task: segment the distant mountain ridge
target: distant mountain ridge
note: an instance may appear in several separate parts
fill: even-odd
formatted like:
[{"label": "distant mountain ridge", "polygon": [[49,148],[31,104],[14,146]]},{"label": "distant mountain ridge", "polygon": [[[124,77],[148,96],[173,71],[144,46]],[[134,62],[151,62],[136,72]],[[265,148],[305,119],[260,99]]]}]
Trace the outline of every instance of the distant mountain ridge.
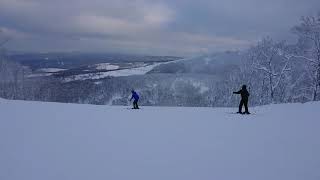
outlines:
[{"label": "distant mountain ridge", "polygon": [[181,57],[169,56],[156,56],[134,55],[119,54],[103,53],[23,53],[19,54],[15,53],[14,54],[10,53],[8,56],[8,59],[15,61],[25,66],[27,66],[34,70],[42,68],[60,68],[64,69],[77,68],[90,65],[101,63],[118,63],[139,62],[164,62],[182,59]]},{"label": "distant mountain ridge", "polygon": [[196,57],[179,60],[169,63],[165,63],[158,66],[153,69],[148,73],[161,73],[174,74],[178,73],[182,74],[185,73],[204,74],[217,75],[221,73],[225,73],[227,69],[227,71],[231,70],[231,71],[240,65],[242,60],[243,56],[240,52],[236,51],[227,51],[227,52],[211,54],[204,55]]}]

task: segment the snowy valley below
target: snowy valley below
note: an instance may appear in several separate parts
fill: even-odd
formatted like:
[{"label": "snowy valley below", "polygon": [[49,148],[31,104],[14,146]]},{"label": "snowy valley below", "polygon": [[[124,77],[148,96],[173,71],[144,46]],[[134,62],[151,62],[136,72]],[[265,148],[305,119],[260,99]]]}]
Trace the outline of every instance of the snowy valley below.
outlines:
[{"label": "snowy valley below", "polygon": [[[25,55],[21,56],[12,56],[17,63],[21,62],[23,66],[6,61],[2,63],[4,68],[0,88],[0,97],[7,99],[40,101],[103,105],[127,105],[128,94],[134,88],[141,96],[139,104],[146,106],[172,106],[195,107],[234,107],[238,102],[238,97],[233,95],[232,91],[238,91],[242,85],[246,84],[251,95],[250,102],[252,106],[266,105],[272,103],[280,104],[285,103],[309,102],[317,99],[317,89],[312,78],[305,67],[305,62],[300,59],[294,58],[289,61],[283,61],[285,57],[280,49],[271,66],[267,66],[264,59],[251,60],[247,52],[231,51],[201,55],[182,59],[177,57],[165,56],[145,56],[85,55],[81,54],[77,56],[72,54],[60,55],[53,54],[51,58],[46,59],[50,54],[39,54],[32,56]],[[268,42],[272,48],[272,42]]]},{"label": "snowy valley below", "polygon": [[16,101],[0,99],[0,141],[1,145],[0,154],[0,180],[68,180],[72,179],[83,180],[129,180],[179,180],[210,180],[214,179],[225,180],[300,180],[304,179],[315,180],[320,179],[320,133],[319,129],[320,125],[320,102],[271,105],[256,107],[251,109],[252,115],[244,115],[234,114],[237,108],[203,108],[181,107],[144,107],[140,110],[132,110],[124,106],[106,106]]}]

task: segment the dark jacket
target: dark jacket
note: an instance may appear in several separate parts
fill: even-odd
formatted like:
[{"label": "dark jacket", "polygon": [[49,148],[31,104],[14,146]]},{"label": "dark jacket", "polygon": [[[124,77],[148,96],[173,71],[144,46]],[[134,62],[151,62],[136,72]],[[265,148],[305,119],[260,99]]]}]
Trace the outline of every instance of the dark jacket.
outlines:
[{"label": "dark jacket", "polygon": [[235,94],[240,94],[242,99],[244,100],[248,100],[248,99],[250,95],[246,88],[243,87],[242,89],[236,92],[232,92]]},{"label": "dark jacket", "polygon": [[133,99],[137,101],[138,99],[139,101],[139,95],[134,91],[132,91],[132,96],[130,100],[132,100]]}]

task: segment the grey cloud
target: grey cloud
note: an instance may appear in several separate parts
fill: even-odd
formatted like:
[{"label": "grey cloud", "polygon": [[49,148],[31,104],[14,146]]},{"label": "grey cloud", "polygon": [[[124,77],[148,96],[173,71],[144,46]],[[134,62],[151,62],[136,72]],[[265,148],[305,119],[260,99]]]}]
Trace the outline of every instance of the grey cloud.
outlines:
[{"label": "grey cloud", "polygon": [[247,47],[252,43],[263,36],[269,35],[280,39],[288,36],[290,27],[298,23],[299,17],[316,13],[320,4],[319,0],[226,0],[222,1],[214,0],[186,0],[182,1],[164,0],[156,0],[152,1],[142,0],[94,0],[90,1],[84,0],[0,0],[0,28],[13,39],[8,45],[10,49],[30,51],[59,51],[67,50],[90,51],[114,51],[128,53],[138,53],[176,55],[191,55],[208,51],[219,51],[231,49],[239,49]]}]

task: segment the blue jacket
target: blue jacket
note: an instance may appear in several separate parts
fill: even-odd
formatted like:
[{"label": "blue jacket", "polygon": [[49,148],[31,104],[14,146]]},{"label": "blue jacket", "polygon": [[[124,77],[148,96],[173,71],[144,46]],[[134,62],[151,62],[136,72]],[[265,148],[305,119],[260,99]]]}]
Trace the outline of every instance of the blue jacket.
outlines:
[{"label": "blue jacket", "polygon": [[137,100],[135,101],[139,100],[139,96],[134,90],[132,93],[132,96],[130,100],[135,99],[133,100]]}]

